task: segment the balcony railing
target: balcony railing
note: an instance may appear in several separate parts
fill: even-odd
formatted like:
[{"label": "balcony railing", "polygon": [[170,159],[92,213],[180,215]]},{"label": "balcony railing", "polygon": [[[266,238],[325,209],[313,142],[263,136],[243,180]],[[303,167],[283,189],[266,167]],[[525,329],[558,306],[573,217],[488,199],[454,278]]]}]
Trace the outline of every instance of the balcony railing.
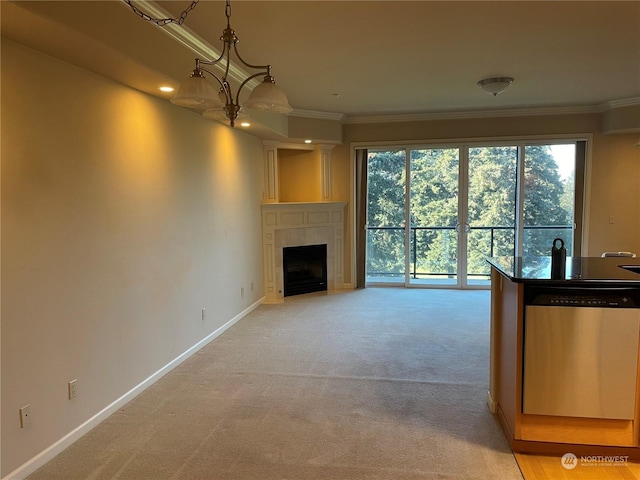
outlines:
[{"label": "balcony railing", "polygon": [[[410,226],[411,256],[411,263],[412,267],[410,274],[412,278],[431,276],[453,276],[456,272],[418,272],[418,266],[419,252],[421,252],[418,236],[418,232],[433,231],[431,232],[446,231],[456,231],[456,226]],[[495,256],[496,248],[496,232],[502,231],[511,232],[515,235],[515,227],[511,226],[477,226],[468,228],[469,231],[489,231],[489,250],[483,257],[491,257]],[[573,225],[541,225],[537,226],[525,226],[524,231],[555,230],[573,230]],[[367,276],[385,277],[404,276],[401,272],[382,272],[372,271],[368,269]],[[404,227],[367,227],[367,232],[382,231],[404,231]],[[484,277],[489,274],[487,266],[487,273],[467,273],[468,276]],[[513,245],[509,254],[513,255],[515,251],[515,247]]]}]

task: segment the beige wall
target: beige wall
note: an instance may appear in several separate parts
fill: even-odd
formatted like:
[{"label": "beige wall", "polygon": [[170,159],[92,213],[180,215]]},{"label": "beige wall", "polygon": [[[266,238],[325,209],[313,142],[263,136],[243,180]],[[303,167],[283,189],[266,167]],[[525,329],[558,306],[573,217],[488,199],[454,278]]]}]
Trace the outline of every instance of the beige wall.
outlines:
[{"label": "beige wall", "polygon": [[[37,52],[2,39],[2,188],[1,421],[2,477],[31,459],[262,298],[263,292],[260,209],[262,178],[262,143],[258,139]],[[30,403],[33,423],[29,429],[19,429],[19,408]],[[67,400],[67,382],[78,379],[78,398]],[[205,321],[200,318],[202,307],[208,308]]]},{"label": "beige wall", "polygon": [[640,147],[633,145],[639,141],[637,134],[597,135],[593,143],[593,157],[591,175],[591,196],[589,218],[590,224],[589,251],[590,255],[598,255],[604,251],[619,250],[632,251],[640,255]]},{"label": "beige wall", "polygon": [[[456,139],[480,140],[512,137],[593,134],[591,171],[590,176],[592,184],[587,222],[589,227],[588,248],[586,255],[596,256],[605,250],[627,250],[640,252],[640,190],[637,186],[640,179],[640,148],[634,145],[638,140],[638,134],[603,135],[599,133],[602,125],[602,114],[583,114],[441,120],[367,124],[347,124],[344,128],[344,144],[336,146],[332,153],[332,167],[334,196],[336,200],[350,200],[352,180],[350,163],[354,144],[370,142],[398,142],[415,143]],[[347,218],[348,229],[345,238],[345,282],[351,283],[352,220],[350,209]],[[614,215],[614,224],[609,224],[609,215]]]}]

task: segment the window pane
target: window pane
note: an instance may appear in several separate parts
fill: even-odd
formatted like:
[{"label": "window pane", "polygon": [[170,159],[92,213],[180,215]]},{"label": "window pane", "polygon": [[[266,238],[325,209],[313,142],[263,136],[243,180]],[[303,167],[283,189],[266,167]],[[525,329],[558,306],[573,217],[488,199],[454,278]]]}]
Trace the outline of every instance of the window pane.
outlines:
[{"label": "window pane", "polygon": [[485,258],[496,256],[513,256],[515,251],[516,183],[516,172],[518,156],[518,146],[493,146],[469,148],[468,193],[468,222],[470,226],[467,245],[467,274],[469,283],[488,283],[491,270]]},{"label": "window pane", "polygon": [[370,151],[368,155],[367,240],[367,262],[366,269],[367,281],[390,282],[404,282],[405,263],[404,248],[405,186],[405,150],[389,150],[387,151]]},{"label": "window pane", "polygon": [[410,248],[411,270],[411,283],[432,283],[457,284],[458,234],[455,228],[458,218],[459,148],[428,149],[412,150],[410,154],[411,190],[411,207],[410,211],[411,225]]},{"label": "window pane", "polygon": [[529,145],[525,147],[524,194],[523,213],[523,255],[542,256],[549,256],[554,238],[563,238],[568,255],[573,251],[573,234],[575,187],[575,143],[558,145]]}]

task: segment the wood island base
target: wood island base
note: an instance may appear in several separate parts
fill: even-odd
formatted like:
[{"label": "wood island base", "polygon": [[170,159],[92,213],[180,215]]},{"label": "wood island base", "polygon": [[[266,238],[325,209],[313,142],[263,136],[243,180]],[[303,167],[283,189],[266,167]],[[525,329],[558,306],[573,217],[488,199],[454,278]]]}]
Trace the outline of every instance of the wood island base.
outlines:
[{"label": "wood island base", "polygon": [[[640,377],[640,364],[634,359],[638,372],[635,376],[635,407],[626,419],[610,418],[589,418],[577,415],[571,416],[523,413],[528,409],[523,407],[523,385],[525,333],[525,299],[529,288],[539,288],[540,282],[535,283],[506,273],[492,263],[491,280],[491,304],[490,387],[488,401],[489,408],[495,415],[514,453],[561,456],[569,452],[580,458],[624,457],[623,461],[640,462]],[[640,276],[637,282],[625,282],[624,288],[640,289]],[[633,396],[634,387],[632,381],[627,383]],[[544,348],[540,355],[548,353]]]}]

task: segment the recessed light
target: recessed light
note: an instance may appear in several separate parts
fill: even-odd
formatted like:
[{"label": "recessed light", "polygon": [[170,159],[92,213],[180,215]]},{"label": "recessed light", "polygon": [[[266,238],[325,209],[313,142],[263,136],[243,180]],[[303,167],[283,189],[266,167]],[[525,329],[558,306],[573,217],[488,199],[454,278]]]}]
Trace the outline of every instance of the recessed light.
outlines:
[{"label": "recessed light", "polygon": [[306,144],[308,144],[312,143],[312,140],[311,139],[308,139],[304,140],[305,145]]},{"label": "recessed light", "polygon": [[167,86],[164,86],[160,87],[160,90],[164,92],[173,92],[175,89],[173,87]]},{"label": "recessed light", "polygon": [[248,127],[252,124],[248,123],[250,122],[244,121],[240,124],[243,127]]}]

